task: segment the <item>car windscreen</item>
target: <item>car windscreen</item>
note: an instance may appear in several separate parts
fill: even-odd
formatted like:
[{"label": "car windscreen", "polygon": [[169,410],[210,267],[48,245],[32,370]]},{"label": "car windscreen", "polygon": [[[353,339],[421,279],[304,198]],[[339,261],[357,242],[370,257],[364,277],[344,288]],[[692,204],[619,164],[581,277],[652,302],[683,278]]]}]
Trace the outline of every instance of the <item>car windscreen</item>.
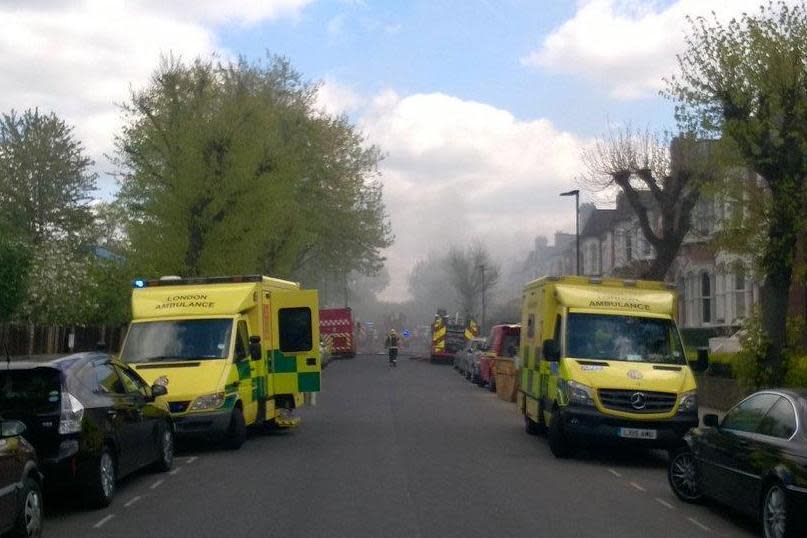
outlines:
[{"label": "car windscreen", "polygon": [[137,363],[162,361],[205,360],[226,358],[229,352],[233,323],[232,319],[196,319],[132,323],[121,354],[122,361],[129,363]]},{"label": "car windscreen", "polygon": [[53,368],[41,367],[24,370],[10,370],[0,371],[0,417],[5,413],[10,413],[15,416],[20,412],[40,414],[60,412],[61,380],[59,370]]},{"label": "car windscreen", "polygon": [[686,364],[685,357],[675,324],[670,319],[663,319],[633,316],[577,313],[570,313],[567,318],[567,356],[575,358],[612,360],[664,364]]}]

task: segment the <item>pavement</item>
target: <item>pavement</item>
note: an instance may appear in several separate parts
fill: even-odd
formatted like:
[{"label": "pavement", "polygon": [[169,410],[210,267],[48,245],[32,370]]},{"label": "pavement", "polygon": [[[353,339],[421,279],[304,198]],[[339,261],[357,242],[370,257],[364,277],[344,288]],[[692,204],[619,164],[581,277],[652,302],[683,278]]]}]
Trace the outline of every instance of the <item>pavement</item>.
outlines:
[{"label": "pavement", "polygon": [[758,536],[753,524],[721,507],[687,505],[675,499],[666,482],[666,454],[655,451],[591,451],[566,461],[552,457],[545,438],[527,436],[514,406],[464,380],[451,367],[400,358],[396,369],[388,367],[384,356],[373,355],[333,361],[323,373],[323,389],[314,406],[299,410],[304,423],[295,430],[277,433],[253,432],[242,449],[232,452],[212,446],[190,446],[178,454],[176,468],[170,473],[141,472],[122,482],[111,508],[85,511],[68,498],[47,498],[46,536],[163,537],[281,536],[286,537],[490,537],[506,536],[599,537],[643,537]]}]

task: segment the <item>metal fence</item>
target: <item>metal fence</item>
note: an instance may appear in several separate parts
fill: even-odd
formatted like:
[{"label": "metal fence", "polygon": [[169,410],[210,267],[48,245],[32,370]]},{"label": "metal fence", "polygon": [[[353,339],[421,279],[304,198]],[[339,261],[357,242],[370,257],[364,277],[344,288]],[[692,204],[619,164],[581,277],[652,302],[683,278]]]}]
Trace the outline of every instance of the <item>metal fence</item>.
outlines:
[{"label": "metal fence", "polygon": [[[21,324],[0,324],[0,346],[5,343],[9,354],[14,356],[27,355],[55,354],[88,351],[103,349],[112,352],[118,352],[120,348],[125,331],[125,327],[111,327],[51,326],[33,326]],[[4,354],[6,350],[0,347],[0,352]]]}]

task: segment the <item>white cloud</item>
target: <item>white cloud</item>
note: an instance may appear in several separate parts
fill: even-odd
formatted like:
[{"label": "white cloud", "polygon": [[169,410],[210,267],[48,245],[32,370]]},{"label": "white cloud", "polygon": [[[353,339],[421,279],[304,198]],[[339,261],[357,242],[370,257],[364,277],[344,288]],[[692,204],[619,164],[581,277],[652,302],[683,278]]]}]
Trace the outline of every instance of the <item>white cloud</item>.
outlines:
[{"label": "white cloud", "polygon": [[55,112],[76,127],[76,132],[96,161],[99,171],[109,171],[110,167],[102,155],[112,149],[113,137],[119,126],[120,116],[116,105],[125,102],[130,88],[143,86],[157,65],[161,54],[169,52],[186,57],[209,54],[220,49],[212,23],[234,22],[247,23],[291,15],[309,0],[240,0],[232,3],[215,0],[185,0],[178,2],[103,0],[87,0],[67,5],[50,2],[6,2],[0,5],[0,105],[0,111],[33,107]]},{"label": "white cloud", "polygon": [[684,33],[687,29],[686,16],[709,16],[713,11],[723,20],[738,16],[743,12],[756,12],[761,0],[680,0],[663,7],[657,2],[640,2],[636,0],[592,0],[580,4],[575,15],[546,37],[540,47],[522,59],[522,64],[574,75],[587,79],[608,91],[611,96],[618,99],[635,99],[653,95],[663,87],[662,77],[671,75],[676,70],[675,55],[684,49]]},{"label": "white cloud", "polygon": [[317,97],[317,107],[329,114],[334,115],[339,115],[356,111],[364,103],[364,99],[350,87],[326,78],[321,85]]},{"label": "white cloud", "polygon": [[574,222],[573,210],[558,198],[558,193],[574,185],[579,169],[579,153],[583,142],[571,134],[559,131],[547,120],[520,121],[507,111],[484,104],[437,93],[402,96],[388,90],[375,97],[359,121],[369,141],[379,145],[387,156],[381,165],[385,199],[397,240],[387,253],[392,283],[384,295],[389,299],[403,299],[406,295],[406,278],[414,263],[428,252],[445,250],[449,244],[467,244],[477,238],[485,242],[504,266],[511,261],[508,257],[514,253],[526,254],[524,245],[531,245],[536,234],[550,234],[558,228],[570,228]]}]

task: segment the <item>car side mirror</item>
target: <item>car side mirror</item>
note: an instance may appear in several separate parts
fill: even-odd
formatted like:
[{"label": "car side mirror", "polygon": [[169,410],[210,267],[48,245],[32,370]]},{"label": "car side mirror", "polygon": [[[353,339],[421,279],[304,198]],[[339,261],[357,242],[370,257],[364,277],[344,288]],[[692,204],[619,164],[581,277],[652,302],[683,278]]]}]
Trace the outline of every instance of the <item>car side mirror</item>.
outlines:
[{"label": "car side mirror", "polygon": [[158,397],[167,395],[168,391],[166,386],[162,384],[155,384],[151,386],[151,396],[152,400]]},{"label": "car side mirror", "polygon": [[260,336],[255,335],[249,338],[249,354],[252,360],[260,360],[262,355],[261,347],[260,344],[261,340]]},{"label": "car side mirror", "polygon": [[23,434],[26,430],[25,424],[19,421],[15,420],[7,420],[0,423],[0,437],[5,438],[15,437]]},{"label": "car side mirror", "polygon": [[718,415],[714,414],[705,414],[703,417],[703,422],[704,426],[712,428],[719,428],[719,419]]},{"label": "car side mirror", "polygon": [[709,367],[709,348],[697,348],[697,359],[694,361],[689,361],[690,368],[695,372],[705,372]]},{"label": "car side mirror", "polygon": [[548,339],[543,341],[543,356],[545,360],[552,362],[556,362],[560,360],[560,350],[558,344],[554,339]]}]

